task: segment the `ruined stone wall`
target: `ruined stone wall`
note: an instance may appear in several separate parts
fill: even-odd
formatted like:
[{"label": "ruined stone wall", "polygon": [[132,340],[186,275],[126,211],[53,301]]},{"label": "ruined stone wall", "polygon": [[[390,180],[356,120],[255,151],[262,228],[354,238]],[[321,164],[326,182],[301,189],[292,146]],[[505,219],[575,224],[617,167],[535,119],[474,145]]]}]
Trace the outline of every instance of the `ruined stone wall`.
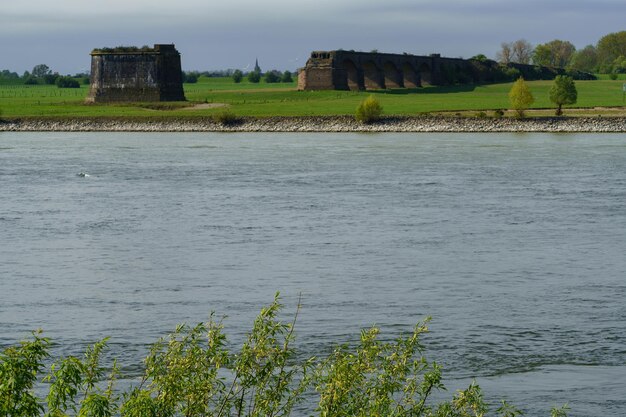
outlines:
[{"label": "ruined stone wall", "polygon": [[91,80],[90,91],[87,98],[87,102],[103,102],[180,101],[185,100],[182,84],[182,74],[180,60],[180,55],[173,45],[155,45],[153,49],[147,50],[94,50],[91,54]]},{"label": "ruined stone wall", "polygon": [[[551,79],[560,74],[564,74],[565,70],[528,65],[512,64],[503,66],[494,61],[481,61],[442,57],[438,54],[423,56],[404,54],[370,53],[339,50],[335,51],[313,51],[304,68],[300,69],[298,76],[298,90],[370,90],[392,88],[412,88],[433,85],[444,85],[498,82],[508,81],[521,76],[529,80],[538,79]],[[593,75],[581,73],[577,75],[578,79],[588,79]]]}]

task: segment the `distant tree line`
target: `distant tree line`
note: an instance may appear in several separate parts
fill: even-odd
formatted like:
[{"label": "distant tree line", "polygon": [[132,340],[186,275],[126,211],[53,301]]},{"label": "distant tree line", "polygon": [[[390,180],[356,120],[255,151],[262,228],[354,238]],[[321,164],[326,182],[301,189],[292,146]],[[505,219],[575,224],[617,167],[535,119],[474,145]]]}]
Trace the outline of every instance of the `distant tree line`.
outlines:
[{"label": "distant tree line", "polygon": [[626,73],[626,31],[607,34],[599,40],[596,45],[588,45],[579,50],[569,41],[557,39],[533,47],[528,41],[521,39],[511,42],[503,42],[496,56],[497,61],[506,64],[510,63],[531,64],[556,68],[562,68],[593,73],[615,74]]},{"label": "distant tree line", "polygon": [[231,77],[235,83],[240,83],[245,78],[252,83],[258,83],[262,80],[267,83],[278,83],[282,82],[287,83],[293,82],[293,74],[289,71],[282,72],[277,70],[273,70],[262,73],[260,69],[247,72],[244,72],[238,69],[226,69],[228,70],[210,71],[183,71],[183,82],[188,83],[197,83],[199,77]]},{"label": "distant tree line", "polygon": [[53,72],[46,64],[38,64],[33,68],[31,72],[25,71],[21,76],[15,72],[10,71],[5,69],[0,71],[0,82],[5,84],[10,83],[10,84],[21,83],[27,85],[35,85],[39,84],[46,85],[56,85],[60,88],[79,88],[81,84],[89,85],[89,74],[83,73],[79,73],[72,75],[61,76],[58,72]]}]

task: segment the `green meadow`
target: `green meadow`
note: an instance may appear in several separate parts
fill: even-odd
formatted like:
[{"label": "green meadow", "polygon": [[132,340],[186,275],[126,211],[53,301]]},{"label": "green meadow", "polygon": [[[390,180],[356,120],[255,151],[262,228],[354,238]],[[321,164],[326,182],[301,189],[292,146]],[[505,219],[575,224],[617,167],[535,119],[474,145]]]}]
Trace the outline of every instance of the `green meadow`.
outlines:
[{"label": "green meadow", "polygon": [[[201,77],[197,83],[184,85],[187,102],[153,103],[83,104],[89,88],[83,85],[78,89],[62,89],[55,86],[45,85],[0,84],[0,113],[5,119],[20,118],[93,118],[106,117],[159,118],[165,117],[188,118],[210,116],[226,107],[236,115],[261,117],[278,116],[316,116],[353,115],[358,104],[371,93],[382,103],[385,115],[415,115],[427,113],[458,112],[470,114],[509,108],[508,93],[512,83],[484,85],[463,85],[360,92],[346,91],[297,91],[296,83],[250,83],[245,79],[239,84],[234,83],[231,78],[211,78]],[[611,80],[606,76],[594,81],[577,81],[578,99],[576,105],[565,108],[566,114],[623,114],[623,79]],[[552,81],[532,81],[528,83],[535,98],[532,108],[537,110],[535,114],[549,114],[553,106],[549,100],[549,91]]]}]

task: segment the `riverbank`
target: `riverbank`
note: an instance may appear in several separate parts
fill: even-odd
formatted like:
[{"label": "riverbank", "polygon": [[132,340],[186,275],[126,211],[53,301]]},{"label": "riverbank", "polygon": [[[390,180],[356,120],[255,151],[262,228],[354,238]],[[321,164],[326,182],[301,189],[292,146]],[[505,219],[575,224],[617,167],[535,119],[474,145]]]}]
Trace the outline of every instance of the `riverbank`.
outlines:
[{"label": "riverbank", "polygon": [[136,119],[117,118],[113,119],[27,119],[11,120],[0,122],[0,131],[56,131],[61,132],[118,131],[141,132],[620,132],[626,132],[626,117],[554,117],[521,119],[509,118],[485,118],[426,116],[416,117],[387,117],[376,123],[366,125],[357,122],[350,116],[293,117],[241,118],[233,123],[225,125],[208,118]]}]

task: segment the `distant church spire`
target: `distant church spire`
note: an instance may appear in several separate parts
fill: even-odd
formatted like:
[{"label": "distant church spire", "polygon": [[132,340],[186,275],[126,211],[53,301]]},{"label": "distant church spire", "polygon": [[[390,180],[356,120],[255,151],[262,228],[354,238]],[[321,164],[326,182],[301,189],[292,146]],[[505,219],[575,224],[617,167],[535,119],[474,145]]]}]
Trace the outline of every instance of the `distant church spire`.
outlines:
[{"label": "distant church spire", "polygon": [[258,58],[256,58],[255,63],[254,72],[261,73],[261,68],[259,66],[258,62]]}]

